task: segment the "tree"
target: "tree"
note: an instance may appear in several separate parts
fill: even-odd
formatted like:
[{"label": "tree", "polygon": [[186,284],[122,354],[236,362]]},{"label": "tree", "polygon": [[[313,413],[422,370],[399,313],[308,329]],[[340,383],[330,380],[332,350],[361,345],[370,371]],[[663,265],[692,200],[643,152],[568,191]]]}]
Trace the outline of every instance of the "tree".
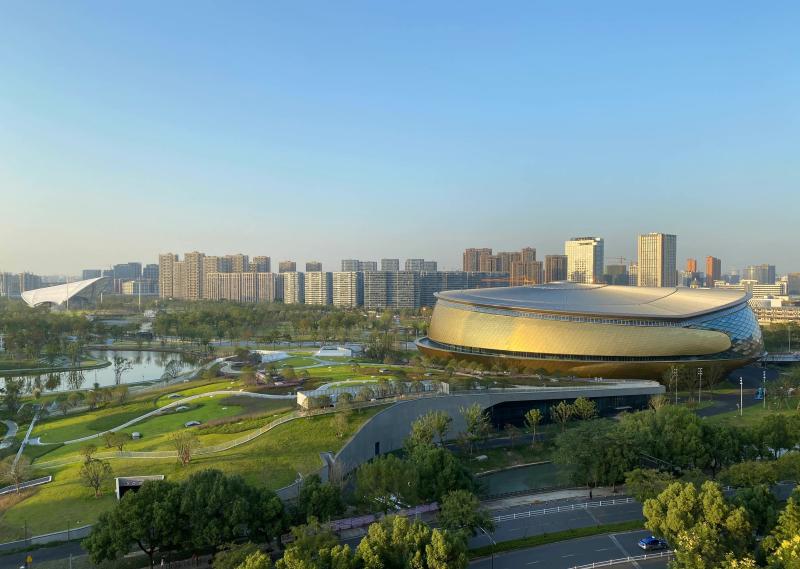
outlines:
[{"label": "tree", "polygon": [[444,495],[441,502],[438,520],[441,527],[452,532],[462,532],[464,537],[477,535],[479,528],[491,532],[495,528],[492,519],[481,507],[479,499],[471,492],[464,490],[455,490]]},{"label": "tree", "polygon": [[441,446],[443,446],[452,421],[452,418],[444,411],[430,411],[428,414],[433,430],[437,437]]},{"label": "tree", "polygon": [[788,500],[785,508],[780,514],[776,525],[770,534],[763,540],[763,549],[768,552],[770,562],[779,568],[796,569],[796,565],[787,565],[786,562],[790,559],[791,554],[800,550],[800,545],[795,540],[800,534],[800,491],[796,488]]},{"label": "tree", "polygon": [[728,485],[739,488],[746,487],[752,487],[761,484],[771,485],[777,482],[778,478],[775,462],[755,461],[746,461],[733,464],[721,472],[719,477],[721,481]]},{"label": "tree", "polygon": [[765,535],[772,530],[777,521],[778,513],[778,506],[776,498],[771,491],[769,486],[762,484],[751,487],[739,489],[736,493],[733,499],[734,504],[743,508],[747,514],[750,524],[757,535]]},{"label": "tree", "polygon": [[80,453],[84,458],[84,462],[86,463],[90,462],[93,458],[94,454],[98,451],[96,445],[89,443],[91,444],[86,445],[81,449]]},{"label": "tree", "polygon": [[236,569],[272,569],[272,564],[269,557],[259,550],[249,555]]},{"label": "tree", "polygon": [[321,526],[316,518],[311,517],[305,525],[291,527],[291,532],[293,539],[287,548],[282,559],[277,562],[277,569],[313,569],[331,567],[329,563],[324,562],[331,559],[332,550],[339,547],[337,539],[330,530]]},{"label": "tree", "polygon": [[30,459],[24,455],[20,455],[18,460],[15,461],[15,455],[9,455],[0,462],[0,479],[14,485],[17,493],[20,491],[20,485],[30,477],[31,466]]},{"label": "tree", "polygon": [[694,485],[677,482],[667,487],[657,498],[647,500],[644,505],[645,527],[668,541],[675,551],[674,567],[689,569],[713,569],[724,561],[728,553],[739,559],[747,552],[752,536],[750,523],[743,508],[728,505],[719,486],[712,482],[705,482],[699,490]]},{"label": "tree", "polygon": [[182,535],[182,523],[179,516],[180,498],[180,486],[167,481],[147,481],[135,492],[127,492],[111,511],[102,514],[89,535],[82,543],[93,563],[97,564],[107,560],[113,561],[127,554],[133,542],[149,557],[151,568],[154,564],[154,555],[156,551],[163,553],[178,548]]},{"label": "tree", "polygon": [[335,433],[338,438],[342,438],[346,433],[349,426],[349,422],[347,417],[344,412],[339,412],[334,415],[333,420],[333,425]]},{"label": "tree", "polygon": [[552,421],[560,425],[562,433],[565,431],[566,425],[573,415],[573,406],[562,400],[562,401],[550,408],[550,413]]},{"label": "tree", "polygon": [[447,493],[454,490],[463,490],[474,491],[474,485],[471,475],[462,462],[455,457],[450,451],[442,447],[420,446],[414,447],[408,456],[408,462],[412,471],[416,473],[416,494],[419,499],[425,501],[439,501]]},{"label": "tree", "polygon": [[673,477],[669,474],[652,469],[643,469],[637,468],[626,473],[625,478],[625,485],[628,493],[634,497],[638,502],[643,503],[648,499],[656,498],[668,485],[674,481]]},{"label": "tree", "polygon": [[179,431],[170,436],[171,440],[177,452],[179,460],[184,467],[189,464],[194,453],[199,444],[197,437],[192,431]]},{"label": "tree", "polygon": [[532,445],[535,445],[536,439],[536,431],[538,426],[541,422],[542,418],[542,412],[537,408],[532,408],[526,412],[524,416],[525,424],[528,429],[532,434]]},{"label": "tree", "polygon": [[14,417],[19,409],[21,396],[24,385],[24,378],[15,379],[11,377],[5,377],[3,390],[4,396],[4,405],[5,405],[10,417]]},{"label": "tree", "polygon": [[162,374],[161,379],[166,384],[173,382],[178,378],[180,374],[182,369],[182,365],[180,361],[175,359],[170,359],[167,363]]},{"label": "tree", "polygon": [[115,385],[120,385],[122,382],[122,378],[123,374],[133,368],[132,362],[128,359],[120,356],[115,355],[113,359],[113,368],[115,381]]},{"label": "tree", "polygon": [[323,484],[319,475],[313,474],[304,479],[294,506],[293,516],[294,520],[300,523],[306,523],[312,517],[324,521],[330,520],[333,516],[343,513],[345,508],[340,489],[329,483]]},{"label": "tree", "polygon": [[584,397],[578,397],[572,405],[572,414],[580,420],[590,420],[596,418],[598,413],[596,403]]},{"label": "tree", "polygon": [[514,449],[516,440],[521,433],[520,429],[516,426],[510,423],[505,425],[504,430],[507,434],[509,439],[509,444],[512,449]]},{"label": "tree", "polygon": [[110,443],[112,447],[116,447],[121,453],[123,451],[125,446],[129,440],[129,436],[125,433],[117,431],[112,434],[110,438]]},{"label": "tree", "polygon": [[479,403],[474,403],[467,407],[461,407],[460,412],[466,424],[465,434],[469,444],[470,454],[474,451],[474,446],[476,442],[486,437],[490,428],[488,418]]},{"label": "tree", "polygon": [[668,398],[662,394],[658,394],[660,395],[655,395],[650,398],[649,403],[649,407],[656,411],[669,404]]},{"label": "tree", "polygon": [[559,434],[555,441],[556,447],[554,459],[557,463],[571,467],[571,477],[574,483],[593,487],[606,484],[615,485],[624,480],[625,475],[638,461],[638,453],[632,443],[629,436],[608,420],[595,420],[581,423],[568,431]]},{"label": "tree", "polygon": [[400,505],[406,505],[413,504],[416,500],[417,473],[409,464],[392,454],[391,454],[377,457],[370,462],[360,466],[356,472],[356,494],[360,500],[374,510],[387,512]]},{"label": "tree", "polygon": [[113,471],[109,462],[104,460],[96,459],[88,459],[82,466],[80,472],[80,476],[84,484],[88,487],[94,490],[96,499],[102,494],[101,490],[103,485],[111,478]]},{"label": "tree", "polygon": [[212,565],[212,569],[237,569],[253,554],[260,553],[258,546],[248,540],[247,542],[240,544],[231,543],[224,546],[220,550],[214,557]]}]

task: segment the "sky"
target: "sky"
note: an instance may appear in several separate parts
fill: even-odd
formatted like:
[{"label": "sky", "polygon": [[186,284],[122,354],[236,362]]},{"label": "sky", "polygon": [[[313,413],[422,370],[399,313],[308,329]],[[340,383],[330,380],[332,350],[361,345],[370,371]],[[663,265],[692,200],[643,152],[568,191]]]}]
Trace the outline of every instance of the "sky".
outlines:
[{"label": "sky", "polygon": [[656,231],[678,234],[678,260],[713,255],[723,259],[723,271],[765,261],[777,265],[778,272],[800,271],[797,227],[800,205],[800,4],[796,2],[643,2],[639,1],[403,2],[80,2],[10,0],[2,5],[0,44],[0,270],[72,274],[125,261],[157,262],[158,252],[244,253],[298,261],[321,260],[326,270],[337,270],[341,258],[420,257],[439,261],[440,268],[459,268],[466,247],[489,247],[503,251],[534,245],[540,255],[562,252],[565,238],[589,235],[605,237],[606,257],[635,258],[637,233]]}]

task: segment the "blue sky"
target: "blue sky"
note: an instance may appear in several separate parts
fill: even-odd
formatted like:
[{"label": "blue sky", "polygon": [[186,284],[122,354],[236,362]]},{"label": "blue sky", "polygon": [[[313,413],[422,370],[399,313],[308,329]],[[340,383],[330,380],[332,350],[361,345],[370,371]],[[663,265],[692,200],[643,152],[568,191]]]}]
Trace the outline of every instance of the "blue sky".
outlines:
[{"label": "blue sky", "polygon": [[750,3],[740,2],[316,2],[18,2],[3,3],[0,33],[0,271],[72,272],[129,260],[153,261],[161,251],[244,252],[298,260],[320,259],[333,271],[341,258],[421,257],[439,260],[442,267],[459,267],[461,250],[474,245],[506,250],[535,245],[541,254],[562,252],[564,239],[577,235],[603,235],[608,256],[634,257],[636,233],[662,231],[678,234],[679,258],[712,254],[723,258],[723,269],[770,261],[781,271],[800,270],[796,223],[800,209],[800,5],[795,2]]}]

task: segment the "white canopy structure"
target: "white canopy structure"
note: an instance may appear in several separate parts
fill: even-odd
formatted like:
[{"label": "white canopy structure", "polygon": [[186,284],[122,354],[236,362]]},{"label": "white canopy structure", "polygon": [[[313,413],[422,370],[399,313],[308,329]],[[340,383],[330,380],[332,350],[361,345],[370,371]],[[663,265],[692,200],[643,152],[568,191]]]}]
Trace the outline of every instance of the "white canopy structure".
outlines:
[{"label": "white canopy structure", "polygon": [[77,306],[93,303],[106,288],[109,280],[105,277],[89,279],[26,291],[21,294],[22,298],[29,306],[34,307],[49,304],[55,306],[65,305],[69,302],[75,302]]}]

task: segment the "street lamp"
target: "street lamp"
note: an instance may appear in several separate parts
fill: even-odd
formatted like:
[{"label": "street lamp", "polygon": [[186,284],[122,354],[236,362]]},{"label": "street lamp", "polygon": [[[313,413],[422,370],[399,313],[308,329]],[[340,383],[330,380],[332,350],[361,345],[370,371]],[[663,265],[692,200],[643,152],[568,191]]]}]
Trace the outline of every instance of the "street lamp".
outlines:
[{"label": "street lamp", "polygon": [[702,384],[703,368],[701,367],[699,368],[698,369],[699,380],[698,401],[698,405],[699,405],[701,401],[702,389]]},{"label": "street lamp", "polygon": [[674,384],[675,396],[675,405],[679,404],[678,403],[678,369],[676,366],[672,366],[671,373],[672,371],[672,380]]},{"label": "street lamp", "polygon": [[763,372],[762,376],[763,394],[763,407],[765,410],[766,406],[766,369],[764,369]]},{"label": "street lamp", "polygon": [[743,408],[743,380],[741,376],[739,381],[740,385],[740,404],[739,408],[740,412],[740,417],[742,416]]},{"label": "street lamp", "polygon": [[492,545],[491,558],[491,569],[494,569],[494,557],[495,553],[494,550],[496,546],[496,542],[492,537],[483,527],[479,526],[477,526],[489,539]]}]

